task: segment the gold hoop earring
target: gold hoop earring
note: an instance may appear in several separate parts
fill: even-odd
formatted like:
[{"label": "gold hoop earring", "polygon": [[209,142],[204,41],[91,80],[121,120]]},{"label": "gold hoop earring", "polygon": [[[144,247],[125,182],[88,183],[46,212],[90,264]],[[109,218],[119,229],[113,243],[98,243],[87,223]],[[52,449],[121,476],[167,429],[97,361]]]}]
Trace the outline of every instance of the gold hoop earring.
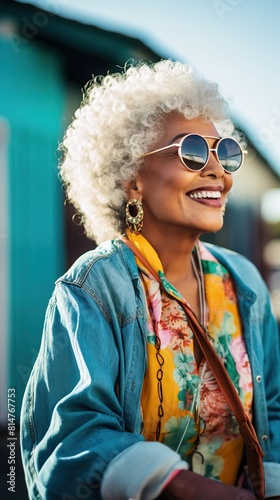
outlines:
[{"label": "gold hoop earring", "polygon": [[226,216],[225,215],[226,207],[225,203],[222,207],[222,217]]},{"label": "gold hoop earring", "polygon": [[143,226],[143,214],[144,216],[142,204],[139,200],[133,198],[133,199],[128,200],[128,201],[126,205],[126,224],[130,231],[135,234],[140,234]]}]

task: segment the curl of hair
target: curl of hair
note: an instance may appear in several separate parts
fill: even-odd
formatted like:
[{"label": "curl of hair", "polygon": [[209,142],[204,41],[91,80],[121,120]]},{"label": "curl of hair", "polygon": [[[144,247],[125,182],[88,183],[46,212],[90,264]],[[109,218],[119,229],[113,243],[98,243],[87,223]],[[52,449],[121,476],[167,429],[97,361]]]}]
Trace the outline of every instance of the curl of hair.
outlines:
[{"label": "curl of hair", "polygon": [[125,182],[132,180],[143,165],[142,155],[152,149],[162,134],[165,117],[170,113],[176,111],[183,114],[187,119],[202,117],[211,119],[218,127],[220,133],[229,133],[233,128],[228,116],[227,103],[220,94],[217,84],[206,80],[194,72],[190,66],[169,60],[163,60],[155,64],[141,63],[137,65],[127,65],[122,73],[110,74],[103,77],[95,77],[87,86],[83,100],[65,134],[61,147],[63,154],[60,170],[60,175],[65,185],[68,199],[78,211],[88,237],[99,243],[106,239],[114,238],[123,233],[125,229],[125,213],[126,195],[123,186]]}]

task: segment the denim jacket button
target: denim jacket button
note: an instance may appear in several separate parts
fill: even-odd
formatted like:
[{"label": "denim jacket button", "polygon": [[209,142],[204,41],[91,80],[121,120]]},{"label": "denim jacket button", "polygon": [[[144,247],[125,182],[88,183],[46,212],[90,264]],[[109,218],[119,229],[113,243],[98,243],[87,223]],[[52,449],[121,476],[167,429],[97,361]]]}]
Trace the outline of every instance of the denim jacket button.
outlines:
[{"label": "denim jacket button", "polygon": [[266,434],[265,434],[261,436],[261,439],[264,441],[266,441],[268,437],[267,436]]},{"label": "denim jacket button", "polygon": [[259,383],[260,382],[262,378],[261,375],[257,375],[256,377],[256,381]]}]

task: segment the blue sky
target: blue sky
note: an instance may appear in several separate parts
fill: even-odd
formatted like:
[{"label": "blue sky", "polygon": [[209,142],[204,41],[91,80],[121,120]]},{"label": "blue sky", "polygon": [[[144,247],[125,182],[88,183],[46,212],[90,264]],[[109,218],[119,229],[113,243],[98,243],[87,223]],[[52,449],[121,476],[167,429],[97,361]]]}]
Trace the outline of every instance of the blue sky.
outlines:
[{"label": "blue sky", "polygon": [[218,82],[225,96],[231,100],[232,111],[261,152],[273,165],[280,176],[280,58],[279,54],[280,42],[280,2],[276,0],[177,0],[173,2],[162,0],[29,0],[34,4],[62,15],[139,38],[162,56],[174,58],[189,63],[205,76]]}]

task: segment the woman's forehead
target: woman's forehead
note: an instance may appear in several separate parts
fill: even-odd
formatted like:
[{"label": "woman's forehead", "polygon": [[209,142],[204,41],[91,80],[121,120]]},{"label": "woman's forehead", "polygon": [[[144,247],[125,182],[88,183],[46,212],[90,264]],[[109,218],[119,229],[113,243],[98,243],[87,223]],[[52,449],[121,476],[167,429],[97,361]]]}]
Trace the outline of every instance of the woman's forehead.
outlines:
[{"label": "woman's forehead", "polygon": [[204,136],[219,137],[219,134],[213,122],[209,119],[206,120],[203,116],[194,119],[190,119],[186,118],[183,114],[179,113],[172,113],[165,119],[164,124],[163,131],[162,135],[160,139],[160,143],[166,143],[164,144],[175,142],[185,135],[192,133],[196,133]]}]

